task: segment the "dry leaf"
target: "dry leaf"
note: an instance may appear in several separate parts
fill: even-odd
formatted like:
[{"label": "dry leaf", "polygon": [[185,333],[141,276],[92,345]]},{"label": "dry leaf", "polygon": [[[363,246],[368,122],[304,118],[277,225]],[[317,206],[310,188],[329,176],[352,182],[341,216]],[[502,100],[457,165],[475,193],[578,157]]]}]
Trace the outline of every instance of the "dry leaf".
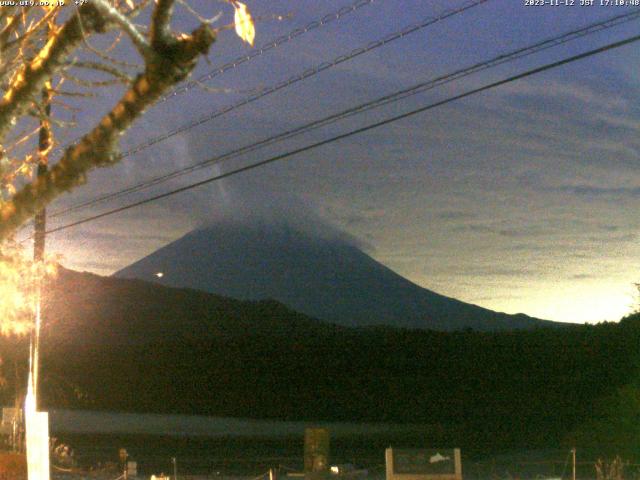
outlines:
[{"label": "dry leaf", "polygon": [[235,0],[232,4],[234,6],[235,12],[234,18],[235,30],[238,36],[244,41],[252,46],[254,45],[255,31],[255,27],[251,16],[245,4]]}]

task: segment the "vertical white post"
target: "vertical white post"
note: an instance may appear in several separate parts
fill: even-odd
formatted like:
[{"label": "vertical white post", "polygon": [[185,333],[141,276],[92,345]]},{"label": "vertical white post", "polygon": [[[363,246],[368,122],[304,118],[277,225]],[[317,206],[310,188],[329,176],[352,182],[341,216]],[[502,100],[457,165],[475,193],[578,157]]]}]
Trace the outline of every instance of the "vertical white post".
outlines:
[{"label": "vertical white post", "polygon": [[[30,352],[30,365],[27,395],[25,401],[25,427],[28,480],[50,480],[49,436],[48,413],[38,411],[39,359],[39,353],[41,326],[41,313],[42,279],[38,277],[36,285],[35,324],[31,339]],[[49,120],[52,90],[50,81],[47,81],[42,91],[42,98],[46,116],[40,120],[37,176],[39,177],[47,171],[47,156],[52,140],[52,133]],[[44,259],[46,216],[46,212],[44,208],[36,213],[34,233],[34,261],[41,264]],[[47,35],[51,34],[51,20],[47,25]]]},{"label": "vertical white post", "polygon": [[49,433],[48,412],[37,412],[37,386],[39,354],[39,337],[41,325],[41,315],[40,302],[41,287],[38,283],[36,295],[36,309],[35,330],[30,347],[29,372],[27,391],[24,410],[28,480],[50,480]]},{"label": "vertical white post", "polygon": [[49,436],[48,425],[48,412],[36,412],[36,399],[33,387],[33,373],[29,372],[29,378],[28,389],[25,401],[25,421],[26,447],[28,478],[30,480],[50,480]]}]

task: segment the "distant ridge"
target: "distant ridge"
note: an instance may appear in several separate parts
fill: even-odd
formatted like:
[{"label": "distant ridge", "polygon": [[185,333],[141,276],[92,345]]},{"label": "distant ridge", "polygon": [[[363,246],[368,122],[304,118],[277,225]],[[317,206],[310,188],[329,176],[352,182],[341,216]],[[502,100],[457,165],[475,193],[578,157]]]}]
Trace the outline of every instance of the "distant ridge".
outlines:
[{"label": "distant ridge", "polygon": [[212,226],[195,230],[114,274],[115,277],[153,281],[166,286],[195,289],[244,300],[274,299],[305,315],[346,326],[384,325],[397,327],[442,330],[455,330],[467,328],[482,330],[525,329],[560,324],[530,317],[523,314],[512,315],[496,312],[441,295],[414,284],[375,260],[345,239],[307,233],[285,224],[247,223],[221,221]]},{"label": "distant ridge", "polygon": [[[42,345],[43,407],[136,412],[172,413],[299,421],[418,423],[430,427],[412,437],[417,444],[427,438],[435,444],[454,443],[468,449],[552,447],[585,420],[601,418],[598,405],[606,406],[619,421],[621,411],[633,412],[635,374],[628,366],[638,364],[639,323],[635,321],[490,333],[464,331],[455,333],[382,327],[350,328],[312,319],[273,300],[242,301],[190,289],[177,289],[139,280],[104,277],[61,269],[57,277],[45,286]],[[26,384],[28,339],[0,338],[0,351],[3,361],[22,370],[7,376],[7,387],[0,390],[0,398],[9,405],[17,386]],[[618,423],[599,447],[620,438]],[[622,387],[618,403],[606,403],[607,397]],[[634,422],[624,417],[625,429]],[[396,443],[385,436],[384,445]],[[396,439],[408,440],[404,433]]]},{"label": "distant ridge", "polygon": [[51,345],[103,345],[109,348],[125,345],[141,345],[173,341],[177,338],[182,342],[196,342],[209,341],[214,338],[231,338],[244,336],[248,334],[275,336],[317,335],[347,329],[311,318],[294,311],[274,300],[249,301],[238,300],[192,289],[173,288],[134,279],[120,279],[60,268],[56,277],[49,286],[44,309],[47,343]]}]

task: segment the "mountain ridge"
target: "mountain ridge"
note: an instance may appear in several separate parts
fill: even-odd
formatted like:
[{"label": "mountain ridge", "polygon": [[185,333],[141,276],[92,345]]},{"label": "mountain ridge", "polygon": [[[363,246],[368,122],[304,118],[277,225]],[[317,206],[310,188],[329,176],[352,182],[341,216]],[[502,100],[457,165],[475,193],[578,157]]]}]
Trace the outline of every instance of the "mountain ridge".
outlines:
[{"label": "mountain ridge", "polygon": [[183,342],[202,341],[213,338],[253,335],[300,335],[348,329],[308,317],[272,299],[255,301],[235,299],[187,288],[175,288],[137,279],[122,279],[102,276],[87,272],[79,272],[60,267],[56,278],[50,281],[44,302],[45,332],[51,344],[62,345],[77,341],[76,331],[83,331],[82,344],[140,344],[178,339]]},{"label": "mountain ridge", "polygon": [[[452,440],[466,448],[476,446],[550,445],[593,415],[599,402],[616,389],[623,388],[634,378],[629,366],[638,364],[637,342],[640,335],[639,322],[495,332],[460,331],[454,332],[386,327],[350,328],[311,319],[275,301],[242,301],[188,289],[176,289],[138,280],[126,280],[61,269],[57,278],[46,284],[42,339],[43,405],[114,411],[194,414],[304,421],[341,421],[419,423],[436,426],[446,444]],[[0,339],[0,354],[8,366],[18,357],[25,357],[19,364],[27,367],[28,338],[18,350],[14,339]],[[5,402],[14,390],[12,373],[3,392]],[[27,384],[24,371],[18,385]]]},{"label": "mountain ridge", "polygon": [[[351,242],[335,235],[309,234],[284,223],[278,225],[224,221],[211,226],[196,229],[115,273],[116,278],[136,278],[155,282],[166,286],[191,288],[243,300],[274,299],[305,315],[346,326],[392,325],[397,327],[448,330],[467,328],[482,330],[519,329],[561,324],[520,314],[496,312],[437,293],[415,284],[369,256]],[[155,276],[161,271],[162,277]]]}]

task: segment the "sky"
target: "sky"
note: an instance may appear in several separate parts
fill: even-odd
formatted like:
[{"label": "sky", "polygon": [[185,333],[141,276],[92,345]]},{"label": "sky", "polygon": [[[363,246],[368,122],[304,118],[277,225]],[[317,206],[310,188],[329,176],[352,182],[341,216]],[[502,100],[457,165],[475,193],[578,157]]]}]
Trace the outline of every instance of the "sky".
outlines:
[{"label": "sky", "polygon": [[[309,223],[320,222],[355,239],[369,255],[422,287],[491,309],[568,322],[616,321],[629,312],[636,302],[634,282],[638,282],[640,182],[639,136],[640,50],[633,44],[487,91],[282,161],[49,236],[49,251],[61,253],[64,266],[108,275],[220,215],[240,216],[254,205],[273,205],[276,213],[308,211]],[[54,212],[220,154],[367,101],[539,41],[639,7],[587,6],[525,6],[525,0],[492,0],[343,63],[125,158],[119,165],[90,173],[88,184],[57,200],[48,211]],[[354,12],[269,51],[206,82],[207,89],[194,88],[151,109],[122,139],[123,151],[241,99],[256,89],[265,88],[465,2],[456,0],[376,0]],[[526,70],[638,34],[640,19],[468,77],[138,193],[48,220],[52,228],[314,142],[443,99]],[[249,9],[258,18],[256,48],[354,2],[350,0],[246,0]],[[196,77],[252,51],[226,29],[197,69]],[[61,144],[74,138],[106,111],[119,92],[106,90],[79,114],[79,126],[58,131]],[[228,4],[194,1],[190,5],[208,18],[222,10],[221,26],[233,19]],[[194,27],[196,20],[180,7],[173,21],[177,29]]]}]

